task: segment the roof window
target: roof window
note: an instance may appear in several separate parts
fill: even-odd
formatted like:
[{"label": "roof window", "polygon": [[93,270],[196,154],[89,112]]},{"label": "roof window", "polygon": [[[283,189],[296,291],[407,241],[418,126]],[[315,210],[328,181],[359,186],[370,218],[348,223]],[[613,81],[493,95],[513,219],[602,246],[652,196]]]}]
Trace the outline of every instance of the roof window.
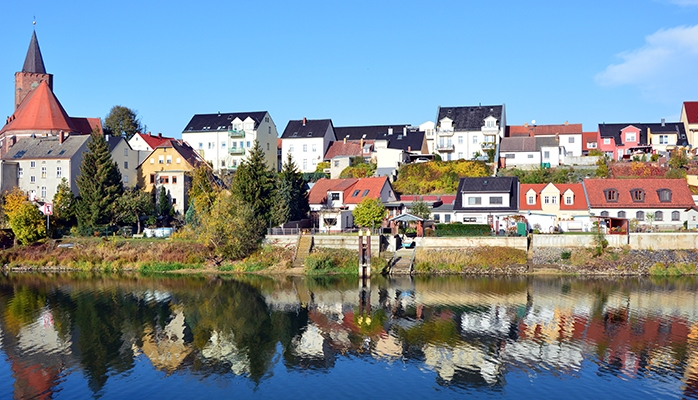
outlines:
[{"label": "roof window", "polygon": [[370,190],[368,189],[364,190],[364,191],[362,195],[362,197],[366,197],[368,194]]},{"label": "roof window", "polygon": [[604,190],[605,197],[607,202],[618,202],[618,191],[614,188],[610,188]]},{"label": "roof window", "polygon": [[352,197],[357,197],[359,195],[360,191],[361,190],[355,190],[352,195]]}]

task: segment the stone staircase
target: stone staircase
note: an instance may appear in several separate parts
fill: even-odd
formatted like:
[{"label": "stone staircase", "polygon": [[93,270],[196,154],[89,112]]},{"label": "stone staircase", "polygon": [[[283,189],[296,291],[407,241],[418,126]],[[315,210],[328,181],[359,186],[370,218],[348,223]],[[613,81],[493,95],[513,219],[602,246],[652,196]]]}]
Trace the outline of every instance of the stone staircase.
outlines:
[{"label": "stone staircase", "polygon": [[393,275],[411,275],[413,268],[413,260],[416,249],[412,249],[399,249],[395,252],[391,261],[390,274]]},{"label": "stone staircase", "polygon": [[313,235],[301,235],[298,241],[294,258],[292,265],[293,268],[303,267],[306,258],[310,253],[313,243]]}]

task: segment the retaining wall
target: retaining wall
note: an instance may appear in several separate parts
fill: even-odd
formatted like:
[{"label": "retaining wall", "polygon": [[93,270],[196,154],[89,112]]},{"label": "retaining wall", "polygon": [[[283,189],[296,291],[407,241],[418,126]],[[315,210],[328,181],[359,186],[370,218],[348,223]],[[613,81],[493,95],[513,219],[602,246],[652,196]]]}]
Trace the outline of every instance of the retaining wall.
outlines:
[{"label": "retaining wall", "polygon": [[[698,248],[698,233],[692,232],[682,232],[680,233],[631,233],[629,236],[625,235],[604,235],[610,247],[618,247],[629,246],[630,249],[637,250],[679,250],[694,249]],[[593,234],[585,235],[552,235],[534,234],[532,241],[532,248],[547,248],[594,247]]]}]

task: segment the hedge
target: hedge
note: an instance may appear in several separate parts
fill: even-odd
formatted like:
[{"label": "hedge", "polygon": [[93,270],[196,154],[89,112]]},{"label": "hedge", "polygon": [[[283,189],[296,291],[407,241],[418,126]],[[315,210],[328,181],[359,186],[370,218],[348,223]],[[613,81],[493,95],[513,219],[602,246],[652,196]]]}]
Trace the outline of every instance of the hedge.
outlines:
[{"label": "hedge", "polygon": [[436,224],[436,233],[438,237],[474,236],[489,236],[491,233],[491,227],[486,224]]}]

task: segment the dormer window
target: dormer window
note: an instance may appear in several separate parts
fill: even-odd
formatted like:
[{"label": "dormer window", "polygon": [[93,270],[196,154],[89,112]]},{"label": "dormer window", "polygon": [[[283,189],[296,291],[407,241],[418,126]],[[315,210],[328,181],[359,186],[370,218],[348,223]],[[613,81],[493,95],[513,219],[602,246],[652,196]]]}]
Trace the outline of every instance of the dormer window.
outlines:
[{"label": "dormer window", "polygon": [[535,203],[535,196],[533,195],[529,195],[527,198],[527,204],[530,205],[534,205]]},{"label": "dormer window", "polygon": [[569,196],[565,196],[565,204],[568,205],[572,205],[574,203],[573,196],[571,195],[567,195]]},{"label": "dormer window", "polygon": [[640,189],[631,189],[630,192],[631,198],[633,202],[644,202],[645,197],[645,193],[644,190]]},{"label": "dormer window", "polygon": [[607,202],[618,202],[618,192],[616,189],[612,188],[604,190],[605,197]]},{"label": "dormer window", "polygon": [[628,142],[635,142],[636,140],[636,133],[634,132],[627,132],[625,136],[625,141]]},{"label": "dormer window", "polygon": [[656,192],[658,193],[659,201],[662,202],[671,202],[672,200],[672,194],[671,190],[667,189],[660,189]]},{"label": "dormer window", "polygon": [[334,192],[332,193],[331,194],[331,200],[334,201],[338,201],[340,200],[340,196],[339,193],[335,192]]}]

